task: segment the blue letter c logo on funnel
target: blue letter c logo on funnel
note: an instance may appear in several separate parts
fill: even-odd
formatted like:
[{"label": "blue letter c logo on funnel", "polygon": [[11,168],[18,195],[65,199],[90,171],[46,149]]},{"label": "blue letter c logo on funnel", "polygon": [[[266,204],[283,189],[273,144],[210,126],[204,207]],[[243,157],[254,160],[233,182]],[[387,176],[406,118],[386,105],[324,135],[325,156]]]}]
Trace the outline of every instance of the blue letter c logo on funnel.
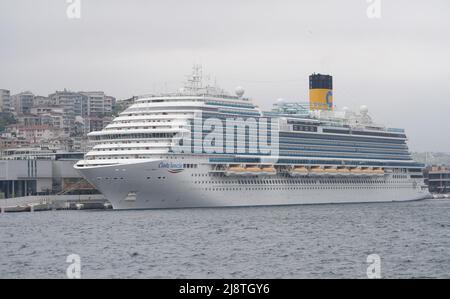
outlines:
[{"label": "blue letter c logo on funnel", "polygon": [[332,108],[332,103],[330,97],[332,97],[332,91],[328,91],[326,95],[326,101],[328,108],[332,109],[330,108]]}]

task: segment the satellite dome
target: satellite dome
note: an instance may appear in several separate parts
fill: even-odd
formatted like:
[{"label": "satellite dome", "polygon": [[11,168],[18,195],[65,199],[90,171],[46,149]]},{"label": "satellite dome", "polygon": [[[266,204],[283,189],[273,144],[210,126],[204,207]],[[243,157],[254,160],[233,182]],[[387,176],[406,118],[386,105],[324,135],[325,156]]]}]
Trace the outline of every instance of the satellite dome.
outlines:
[{"label": "satellite dome", "polygon": [[345,107],[342,108],[342,111],[347,112],[349,111],[349,108],[345,106]]},{"label": "satellite dome", "polygon": [[244,88],[240,86],[238,86],[237,88],[236,86],[235,92],[238,97],[242,97],[245,92]]},{"label": "satellite dome", "polygon": [[285,101],[286,100],[282,98],[278,98],[280,99],[277,99],[277,104],[283,104]]},{"label": "satellite dome", "polygon": [[368,112],[368,107],[366,105],[362,105],[360,108],[360,113],[363,114],[367,114]]}]

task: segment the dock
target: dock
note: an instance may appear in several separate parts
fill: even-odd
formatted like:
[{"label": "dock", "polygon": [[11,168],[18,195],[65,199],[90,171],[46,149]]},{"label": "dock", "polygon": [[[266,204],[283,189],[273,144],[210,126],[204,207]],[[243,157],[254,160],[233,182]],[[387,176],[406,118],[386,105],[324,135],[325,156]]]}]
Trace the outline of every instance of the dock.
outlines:
[{"label": "dock", "polygon": [[113,207],[102,194],[93,194],[89,195],[57,195],[35,196],[29,196],[12,198],[0,199],[0,209],[1,213],[18,212],[32,212],[52,210],[74,210],[97,209],[110,209]]}]

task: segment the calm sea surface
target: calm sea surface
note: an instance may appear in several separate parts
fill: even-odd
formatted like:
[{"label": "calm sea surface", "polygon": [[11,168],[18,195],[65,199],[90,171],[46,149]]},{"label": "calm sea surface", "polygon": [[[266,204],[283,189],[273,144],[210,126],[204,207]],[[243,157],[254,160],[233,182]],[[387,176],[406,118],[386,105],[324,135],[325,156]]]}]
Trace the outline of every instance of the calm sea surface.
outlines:
[{"label": "calm sea surface", "polygon": [[131,211],[58,211],[0,214],[0,278],[66,278],[67,259],[68,254],[78,254],[81,259],[81,278],[324,278],[366,278],[367,259],[368,254],[378,254],[381,258],[381,275],[385,278],[401,278],[424,277],[450,278],[450,200],[428,200],[417,202],[397,203],[267,207]]}]

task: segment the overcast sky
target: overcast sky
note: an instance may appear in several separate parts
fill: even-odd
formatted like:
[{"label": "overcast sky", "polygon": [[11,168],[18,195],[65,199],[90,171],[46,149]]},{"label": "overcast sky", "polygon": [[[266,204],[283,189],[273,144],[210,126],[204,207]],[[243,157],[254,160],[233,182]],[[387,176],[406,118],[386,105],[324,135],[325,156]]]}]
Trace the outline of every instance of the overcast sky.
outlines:
[{"label": "overcast sky", "polygon": [[146,93],[178,90],[194,63],[201,63],[205,72],[222,87],[230,91],[239,85],[244,87],[247,95],[266,110],[278,98],[294,101],[306,101],[308,93],[308,75],[313,72],[328,73],[334,76],[334,103],[340,107],[347,106],[354,109],[365,103],[375,121],[396,127],[404,127],[409,135],[411,151],[450,151],[450,0],[381,0],[381,18],[368,18],[367,11],[369,5],[366,0],[263,1],[227,0],[169,1],[133,0],[81,0],[81,19],[69,19],[66,12],[68,5],[65,0],[0,0],[0,88],[10,89],[12,93],[29,90],[42,96],[64,88],[72,90],[102,90],[119,99]]}]

